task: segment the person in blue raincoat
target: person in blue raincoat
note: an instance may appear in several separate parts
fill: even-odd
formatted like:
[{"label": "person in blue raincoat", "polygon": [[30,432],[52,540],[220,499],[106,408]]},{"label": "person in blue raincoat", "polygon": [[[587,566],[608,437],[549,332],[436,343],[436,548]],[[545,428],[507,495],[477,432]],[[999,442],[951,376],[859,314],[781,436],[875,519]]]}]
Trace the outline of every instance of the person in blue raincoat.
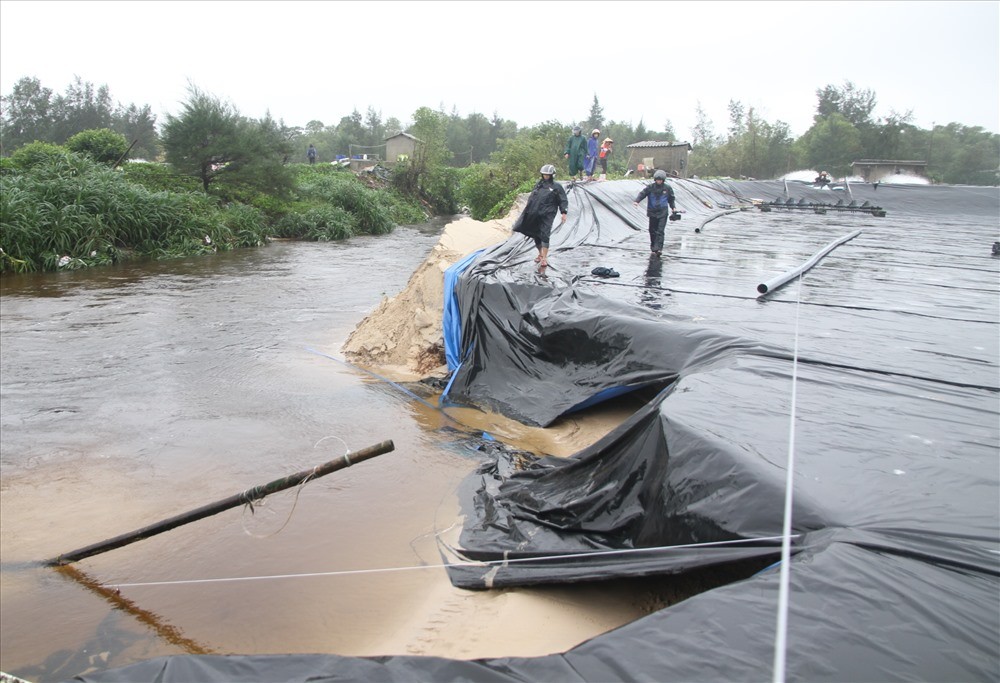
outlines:
[{"label": "person in blue raincoat", "polygon": [[523,234],[533,239],[539,255],[535,259],[541,269],[546,267],[550,236],[553,220],[557,212],[562,213],[561,222],[565,224],[568,208],[568,198],[562,186],[554,181],[555,166],[547,164],[540,168],[541,177],[533,189],[523,210],[513,226],[513,231]]},{"label": "person in blue raincoat", "polygon": [[649,227],[651,252],[653,256],[660,257],[663,247],[666,221],[669,213],[678,214],[675,205],[675,196],[673,188],[666,181],[667,173],[662,170],[655,170],[653,183],[647,185],[640,191],[633,203],[636,207],[643,199],[647,199],[647,215],[649,219]]},{"label": "person in blue raincoat", "polygon": [[585,159],[585,166],[584,170],[588,179],[592,180],[597,163],[600,147],[599,136],[601,131],[595,127],[587,141],[587,151]]}]

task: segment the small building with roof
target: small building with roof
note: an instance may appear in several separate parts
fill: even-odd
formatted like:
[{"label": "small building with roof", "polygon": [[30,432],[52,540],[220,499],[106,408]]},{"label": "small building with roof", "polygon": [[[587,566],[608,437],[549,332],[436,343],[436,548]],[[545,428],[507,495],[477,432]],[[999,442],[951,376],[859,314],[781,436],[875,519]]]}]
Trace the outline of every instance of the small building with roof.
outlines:
[{"label": "small building with roof", "polygon": [[632,173],[645,177],[650,177],[655,170],[664,170],[671,176],[683,178],[687,178],[688,156],[692,150],[692,146],[686,142],[643,141],[626,145],[629,152],[627,167]]},{"label": "small building with roof", "polygon": [[403,131],[385,139],[385,165],[392,166],[399,162],[411,159],[418,153],[424,142],[413,136]]}]

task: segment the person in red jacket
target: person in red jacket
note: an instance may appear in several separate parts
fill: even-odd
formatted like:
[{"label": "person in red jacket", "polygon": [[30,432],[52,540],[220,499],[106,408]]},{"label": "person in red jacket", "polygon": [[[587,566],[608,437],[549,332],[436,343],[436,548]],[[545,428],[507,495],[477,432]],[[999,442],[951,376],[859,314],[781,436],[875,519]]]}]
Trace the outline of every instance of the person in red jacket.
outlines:
[{"label": "person in red jacket", "polygon": [[602,171],[601,175],[603,180],[607,173],[607,169],[608,157],[612,154],[614,141],[609,137],[604,139],[599,152],[598,158]]}]

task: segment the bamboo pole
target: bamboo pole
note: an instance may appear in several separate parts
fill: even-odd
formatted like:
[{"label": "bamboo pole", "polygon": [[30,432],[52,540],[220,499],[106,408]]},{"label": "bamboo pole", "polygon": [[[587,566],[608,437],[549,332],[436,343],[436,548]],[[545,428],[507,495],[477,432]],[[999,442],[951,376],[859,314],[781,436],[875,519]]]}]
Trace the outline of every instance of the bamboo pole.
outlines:
[{"label": "bamboo pole", "polygon": [[46,566],[60,566],[136,542],[183,525],[211,516],[228,509],[251,503],[273,493],[299,485],[308,479],[315,479],[340,469],[394,450],[394,445],[391,439],[358,451],[353,452],[314,468],[302,471],[241,492],[227,498],[175,516],[131,532],[60,555],[45,562]]},{"label": "bamboo pole", "polygon": [[126,150],[118,159],[112,167],[114,169],[123,161],[132,148],[138,141],[136,138],[129,146]]}]

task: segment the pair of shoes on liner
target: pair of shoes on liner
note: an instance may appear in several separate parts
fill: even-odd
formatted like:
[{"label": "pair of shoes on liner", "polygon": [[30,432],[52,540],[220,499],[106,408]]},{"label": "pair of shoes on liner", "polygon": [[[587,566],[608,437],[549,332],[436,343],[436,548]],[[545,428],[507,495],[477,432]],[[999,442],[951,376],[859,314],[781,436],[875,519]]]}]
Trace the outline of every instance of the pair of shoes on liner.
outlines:
[{"label": "pair of shoes on liner", "polygon": [[618,272],[610,268],[602,267],[596,267],[591,271],[593,275],[601,277],[619,277],[620,275]]}]

